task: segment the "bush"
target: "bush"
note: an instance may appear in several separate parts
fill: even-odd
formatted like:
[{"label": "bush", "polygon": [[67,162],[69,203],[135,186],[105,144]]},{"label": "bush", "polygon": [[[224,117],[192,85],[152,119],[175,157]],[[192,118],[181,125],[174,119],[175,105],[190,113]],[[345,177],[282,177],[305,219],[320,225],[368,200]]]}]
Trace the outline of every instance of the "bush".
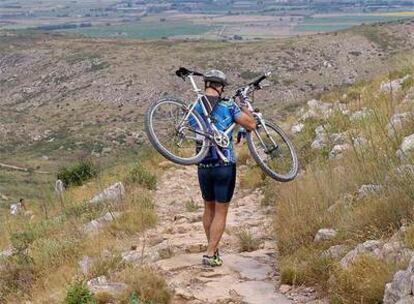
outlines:
[{"label": "bush", "polygon": [[74,260],[79,254],[80,246],[80,241],[77,239],[68,235],[63,236],[51,237],[37,239],[32,245],[30,251],[30,256],[33,260],[39,273],[42,271],[47,272],[62,265],[68,261]]},{"label": "bush", "polygon": [[133,300],[139,299],[138,303],[149,303],[166,304],[170,303],[171,299],[171,293],[164,279],[152,269],[148,267],[137,268],[129,267],[125,269],[125,270],[118,274],[120,280],[130,286],[130,295],[129,299],[134,304]]},{"label": "bush", "polygon": [[63,303],[66,304],[95,304],[96,302],[91,292],[88,288],[84,282],[78,282],[80,281],[76,282],[75,282],[68,287],[67,291],[66,296]]},{"label": "bush", "polygon": [[83,160],[78,163],[70,167],[64,167],[59,170],[57,174],[57,178],[61,180],[66,187],[75,186],[80,186],[86,181],[97,176],[98,170],[96,164],[89,160]]},{"label": "bush", "polygon": [[339,269],[334,272],[334,279],[330,281],[331,297],[333,303],[382,303],[384,292],[384,285],[391,280],[395,269],[391,266],[371,256],[366,255],[362,255],[355,260],[347,269]]},{"label": "bush", "polygon": [[15,250],[19,253],[26,251],[31,244],[33,243],[36,238],[36,236],[34,232],[30,230],[26,231],[18,232],[11,234],[10,239],[12,245]]},{"label": "bush", "polygon": [[0,303],[6,303],[5,297],[10,294],[19,295],[25,295],[29,294],[32,287],[36,279],[36,273],[33,265],[30,261],[24,260],[16,256],[8,259],[3,262],[0,268]]},{"label": "bush", "polygon": [[157,177],[146,169],[142,164],[137,164],[136,167],[131,170],[126,178],[126,182],[130,184],[138,184],[143,186],[151,190],[155,190],[156,188],[157,181]]}]

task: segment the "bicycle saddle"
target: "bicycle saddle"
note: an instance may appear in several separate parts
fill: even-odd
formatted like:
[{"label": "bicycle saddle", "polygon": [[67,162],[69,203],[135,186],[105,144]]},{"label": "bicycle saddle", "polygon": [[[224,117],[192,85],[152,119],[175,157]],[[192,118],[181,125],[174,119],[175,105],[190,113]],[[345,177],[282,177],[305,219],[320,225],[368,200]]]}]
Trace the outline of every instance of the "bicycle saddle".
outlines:
[{"label": "bicycle saddle", "polygon": [[203,74],[198,72],[189,70],[183,67],[181,67],[175,72],[178,77],[185,79],[185,77],[189,76],[190,75],[199,76],[203,76]]}]

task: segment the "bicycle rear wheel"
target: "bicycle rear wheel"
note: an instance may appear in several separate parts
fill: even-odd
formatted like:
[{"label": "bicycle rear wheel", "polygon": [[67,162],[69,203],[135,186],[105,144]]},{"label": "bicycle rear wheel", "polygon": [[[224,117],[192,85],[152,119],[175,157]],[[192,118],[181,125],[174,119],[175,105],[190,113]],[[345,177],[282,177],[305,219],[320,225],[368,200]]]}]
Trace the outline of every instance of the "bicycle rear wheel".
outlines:
[{"label": "bicycle rear wheel", "polygon": [[184,117],[188,114],[189,110],[183,102],[174,98],[165,98],[151,104],[147,110],[145,116],[145,130],[150,142],[157,151],[170,161],[184,165],[191,165],[200,162],[207,154],[210,142],[206,137],[196,132],[206,133],[207,127],[201,116],[195,111],[189,114],[189,118],[185,121]]},{"label": "bicycle rear wheel", "polygon": [[291,181],[296,177],[299,167],[297,156],[294,147],[283,130],[273,123],[266,121],[265,126],[259,126],[254,130],[247,134],[247,139],[248,147],[254,159],[265,173],[274,179],[283,182]]}]

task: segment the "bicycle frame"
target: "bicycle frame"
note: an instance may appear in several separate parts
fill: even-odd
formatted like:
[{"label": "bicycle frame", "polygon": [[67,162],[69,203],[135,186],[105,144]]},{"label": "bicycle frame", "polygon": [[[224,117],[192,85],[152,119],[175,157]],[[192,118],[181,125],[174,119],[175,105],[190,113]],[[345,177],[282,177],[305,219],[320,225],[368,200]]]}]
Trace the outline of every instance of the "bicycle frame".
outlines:
[{"label": "bicycle frame", "polygon": [[[203,113],[206,118],[208,125],[212,129],[213,134],[209,133],[205,133],[198,130],[192,130],[197,134],[207,137],[217,148],[217,152],[221,160],[228,163],[228,160],[222,152],[220,151],[219,146],[216,142],[214,136],[218,136],[218,138],[226,137],[228,141],[230,135],[233,131],[237,124],[233,122],[226,130],[222,131],[218,130],[212,121],[210,115],[201,99],[206,97],[205,96],[200,88],[198,88],[196,83],[194,80],[193,75],[188,75],[194,92],[197,94],[197,98],[195,102],[189,106],[188,112],[177,126],[177,129],[181,129],[185,121],[187,121],[189,117],[194,110],[198,103],[201,105]],[[239,96],[244,104],[248,107],[247,108],[252,114],[258,120],[273,144],[277,147],[277,145],[269,134],[263,117],[260,112],[255,112],[248,98],[249,90],[251,90],[251,86],[249,85],[238,91],[240,92]],[[257,130],[254,130],[262,145],[266,148],[266,146],[262,139]]]}]

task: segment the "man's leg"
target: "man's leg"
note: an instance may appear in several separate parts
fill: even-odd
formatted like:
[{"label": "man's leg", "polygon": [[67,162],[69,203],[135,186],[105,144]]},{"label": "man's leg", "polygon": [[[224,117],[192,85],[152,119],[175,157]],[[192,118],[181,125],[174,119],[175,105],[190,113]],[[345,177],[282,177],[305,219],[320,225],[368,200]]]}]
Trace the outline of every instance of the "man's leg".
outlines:
[{"label": "man's leg", "polygon": [[229,203],[215,203],[215,211],[213,220],[211,223],[209,235],[209,239],[207,251],[207,256],[213,256],[216,249],[221,238],[225,228],[227,215],[229,206]]},{"label": "man's leg", "polygon": [[204,204],[205,205],[203,217],[203,224],[206,236],[208,242],[210,239],[210,230],[211,224],[213,220],[215,213],[215,201],[205,201]]}]

